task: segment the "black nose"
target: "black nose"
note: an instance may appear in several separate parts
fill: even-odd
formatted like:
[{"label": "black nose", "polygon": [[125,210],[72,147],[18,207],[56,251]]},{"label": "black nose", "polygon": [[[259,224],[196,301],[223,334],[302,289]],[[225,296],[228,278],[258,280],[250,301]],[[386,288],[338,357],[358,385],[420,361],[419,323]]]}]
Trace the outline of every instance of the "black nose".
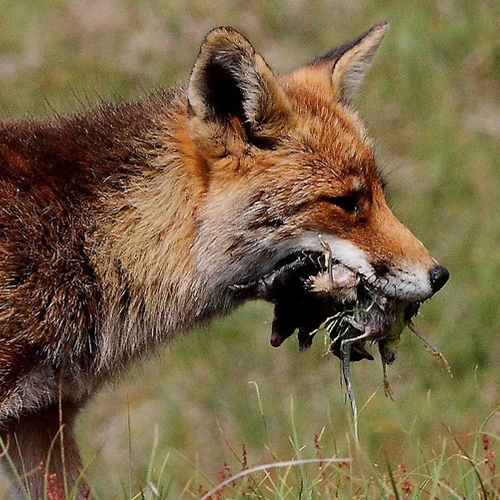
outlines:
[{"label": "black nose", "polygon": [[430,281],[433,293],[437,292],[445,285],[449,278],[449,271],[443,266],[439,264],[432,268],[429,275],[430,277]]}]

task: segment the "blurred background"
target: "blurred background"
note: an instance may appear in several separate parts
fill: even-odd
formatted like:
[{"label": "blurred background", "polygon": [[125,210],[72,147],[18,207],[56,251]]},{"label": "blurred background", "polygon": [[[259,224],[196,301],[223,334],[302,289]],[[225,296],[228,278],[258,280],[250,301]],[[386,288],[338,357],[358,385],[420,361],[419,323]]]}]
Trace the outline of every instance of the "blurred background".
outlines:
[{"label": "blurred background", "polygon": [[[422,309],[416,323],[447,357],[454,375],[450,377],[416,337],[405,331],[398,359],[388,372],[396,401],[383,397],[381,362],[360,362],[351,367],[360,414],[360,466],[367,481],[389,462],[416,470],[441,452],[449,458],[442,473],[451,482],[460,466],[456,441],[471,453],[477,452],[479,434],[488,433],[495,447],[500,435],[500,416],[495,409],[500,402],[500,135],[500,2],[496,0],[381,1],[343,0],[222,0],[179,2],[172,0],[0,0],[0,111],[2,119],[72,112],[105,101],[136,99],[154,90],[186,82],[205,33],[217,25],[231,25],[242,31],[278,73],[287,72],[336,45],[348,41],[383,19],[392,25],[355,104],[377,146],[379,162],[389,183],[388,199],[397,216],[413,230],[451,274],[450,283]],[[296,457],[314,458],[320,441],[323,456],[349,456],[352,452],[352,420],[340,379],[339,360],[326,354],[326,344],[321,333],[308,353],[299,353],[295,337],[276,350],[269,346],[271,307],[263,303],[252,303],[207,327],[171,342],[163,351],[93,399],[79,421],[79,436],[90,481],[99,498],[130,498],[153,481],[166,498],[195,498],[219,479],[224,461],[235,471],[240,469],[244,445],[249,465]],[[0,480],[0,496],[6,485]]]}]

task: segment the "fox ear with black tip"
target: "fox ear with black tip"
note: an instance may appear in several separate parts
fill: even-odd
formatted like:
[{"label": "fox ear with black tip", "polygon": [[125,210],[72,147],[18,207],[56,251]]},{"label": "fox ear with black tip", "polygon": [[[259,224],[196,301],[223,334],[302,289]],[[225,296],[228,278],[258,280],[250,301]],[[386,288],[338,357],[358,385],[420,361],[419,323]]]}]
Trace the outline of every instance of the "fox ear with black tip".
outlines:
[{"label": "fox ear with black tip", "polygon": [[323,55],[316,58],[306,66],[297,69],[289,74],[288,78],[307,86],[319,88],[323,92],[330,95],[333,91],[334,99],[343,104],[349,105],[362,83],[372,63],[376,52],[387,32],[389,25],[386,21],[376,25],[352,41],[332,49]]},{"label": "fox ear with black tip", "polygon": [[213,129],[213,133],[220,132],[229,125],[236,129],[241,125],[240,129],[252,137],[263,139],[277,137],[286,124],[290,113],[290,104],[279,82],[265,61],[241,34],[232,28],[221,27],[213,30],[207,35],[201,46],[199,55],[195,63],[190,77],[188,89],[188,102],[192,113],[199,120]]}]

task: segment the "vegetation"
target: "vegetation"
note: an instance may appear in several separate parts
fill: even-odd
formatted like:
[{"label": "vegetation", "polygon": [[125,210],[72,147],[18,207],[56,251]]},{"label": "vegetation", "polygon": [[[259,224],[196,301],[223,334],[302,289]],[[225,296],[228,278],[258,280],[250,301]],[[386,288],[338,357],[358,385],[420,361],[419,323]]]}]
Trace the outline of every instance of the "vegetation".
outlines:
[{"label": "vegetation", "polygon": [[446,0],[421,2],[341,0],[222,0],[179,2],[172,0],[41,0],[36,2],[0,0],[0,111],[3,118],[68,112],[106,100],[137,98],[152,90],[186,80],[203,36],[212,26],[231,24],[245,33],[272,66],[282,73],[355,36],[380,20],[389,20],[392,26],[356,104],[378,146],[380,164],[389,182],[388,197],[396,213],[451,272],[451,282],[423,309],[416,323],[446,356],[454,372],[451,378],[415,337],[405,332],[398,360],[388,371],[396,401],[384,397],[380,363],[364,361],[351,367],[359,409],[360,446],[353,442],[349,406],[341,387],[339,361],[325,353],[325,343],[318,337],[309,353],[299,354],[295,338],[276,350],[269,346],[271,310],[267,304],[251,303],[230,316],[169,344],[162,353],[95,398],[78,424],[90,481],[98,498],[197,498],[231,474],[252,466],[285,460],[340,457],[340,463],[309,464],[257,472],[230,485],[211,498],[392,498],[474,498],[499,496],[500,481],[496,467],[500,436],[500,369],[496,363],[500,346],[500,155],[500,3],[495,0]]}]

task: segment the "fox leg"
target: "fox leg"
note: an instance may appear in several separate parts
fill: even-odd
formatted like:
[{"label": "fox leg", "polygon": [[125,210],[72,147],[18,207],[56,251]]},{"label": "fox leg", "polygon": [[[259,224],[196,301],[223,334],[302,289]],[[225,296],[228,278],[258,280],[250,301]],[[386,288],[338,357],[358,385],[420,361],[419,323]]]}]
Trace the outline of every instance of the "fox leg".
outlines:
[{"label": "fox leg", "polygon": [[0,435],[7,449],[7,453],[14,464],[17,472],[17,478],[5,457],[1,459],[3,468],[11,478],[13,498],[25,499],[27,492],[31,499],[44,499],[44,494],[49,492],[64,498],[70,494],[76,486],[77,493],[74,498],[83,500],[89,497],[89,491],[85,481],[80,481],[80,474],[82,467],[80,456],[73,429],[75,418],[79,408],[73,405],[62,405],[54,404],[49,406],[21,416],[7,424],[7,428],[0,430]]}]

